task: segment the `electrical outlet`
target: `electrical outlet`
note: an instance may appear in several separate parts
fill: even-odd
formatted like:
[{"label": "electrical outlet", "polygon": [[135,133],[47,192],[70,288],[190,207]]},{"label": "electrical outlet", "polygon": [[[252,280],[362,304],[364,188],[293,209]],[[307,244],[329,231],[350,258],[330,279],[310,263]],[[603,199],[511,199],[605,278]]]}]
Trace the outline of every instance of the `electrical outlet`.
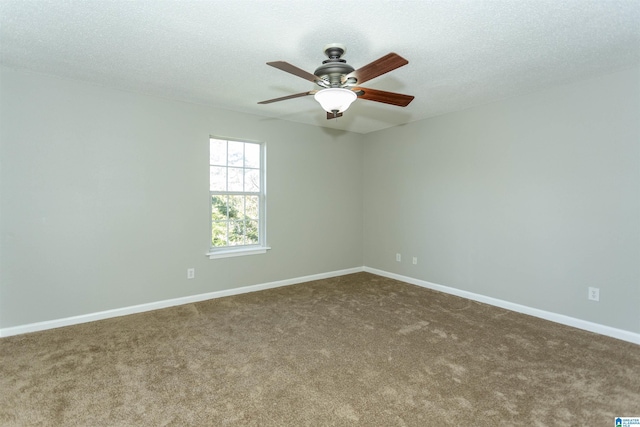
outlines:
[{"label": "electrical outlet", "polygon": [[195,277],[195,268],[188,268],[187,271],[187,279],[194,279]]},{"label": "electrical outlet", "polygon": [[590,287],[588,289],[588,299],[591,300],[595,301],[599,301],[599,288],[591,287]]},{"label": "electrical outlet", "polygon": [[417,265],[417,257],[413,257],[412,262],[414,265]]},{"label": "electrical outlet", "polygon": [[401,262],[401,255],[402,254],[398,253],[396,255],[396,260],[397,262]]}]

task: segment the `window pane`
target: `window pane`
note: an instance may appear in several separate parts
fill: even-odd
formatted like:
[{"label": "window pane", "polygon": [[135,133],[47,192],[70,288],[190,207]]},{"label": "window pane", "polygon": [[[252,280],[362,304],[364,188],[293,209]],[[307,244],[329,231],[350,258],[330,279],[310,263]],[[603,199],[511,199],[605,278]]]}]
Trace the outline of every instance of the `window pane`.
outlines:
[{"label": "window pane", "polygon": [[260,171],[255,169],[249,169],[245,171],[245,175],[244,177],[245,181],[245,185],[244,192],[260,192]]},{"label": "window pane", "polygon": [[244,196],[229,196],[229,219],[234,220],[240,220],[244,218]]},{"label": "window pane", "polygon": [[228,191],[234,191],[243,192],[243,169],[239,168],[228,168]]},{"label": "window pane", "polygon": [[246,237],[245,244],[258,244],[259,240],[259,236],[258,221],[256,220],[252,220],[250,221],[246,221],[245,225],[246,229]]},{"label": "window pane", "polygon": [[247,196],[245,200],[245,214],[248,219],[258,219],[259,215],[259,196]]},{"label": "window pane", "polygon": [[217,247],[226,246],[228,245],[227,230],[227,222],[215,221],[212,224],[212,246]]},{"label": "window pane", "polygon": [[212,215],[212,221],[222,221],[228,219],[228,215],[227,196],[212,196],[212,210],[211,208]]},{"label": "window pane", "polygon": [[242,167],[244,164],[244,142],[230,141],[228,143],[228,166],[235,166]]},{"label": "window pane", "polygon": [[210,165],[226,165],[227,155],[227,146],[226,141],[214,139],[210,139]]},{"label": "window pane", "polygon": [[256,169],[260,168],[260,145],[252,143],[245,143],[245,148],[244,159],[245,161],[244,166],[247,168],[256,168]]},{"label": "window pane", "polygon": [[232,246],[242,245],[246,243],[244,243],[244,221],[231,221],[229,224],[229,245]]},{"label": "window pane", "polygon": [[224,167],[210,166],[210,191],[226,191],[227,175],[227,168]]}]

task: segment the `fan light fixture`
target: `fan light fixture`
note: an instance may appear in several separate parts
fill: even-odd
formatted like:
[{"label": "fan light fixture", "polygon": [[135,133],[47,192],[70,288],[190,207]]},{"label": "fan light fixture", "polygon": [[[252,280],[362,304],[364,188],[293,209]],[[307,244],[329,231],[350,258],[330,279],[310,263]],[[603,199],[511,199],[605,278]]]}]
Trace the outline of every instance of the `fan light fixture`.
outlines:
[{"label": "fan light fixture", "polygon": [[357,99],[357,95],[351,90],[343,88],[327,88],[319,91],[314,95],[315,100],[318,101],[324,110],[330,113],[336,112],[341,113],[348,109],[352,102],[353,102]]}]

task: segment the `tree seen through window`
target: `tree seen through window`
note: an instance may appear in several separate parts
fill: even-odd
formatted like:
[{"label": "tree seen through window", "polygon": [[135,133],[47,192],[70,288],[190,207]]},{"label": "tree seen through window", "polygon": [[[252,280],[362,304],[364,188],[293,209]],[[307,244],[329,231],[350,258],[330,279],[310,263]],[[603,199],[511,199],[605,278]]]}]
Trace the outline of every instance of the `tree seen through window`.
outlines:
[{"label": "tree seen through window", "polygon": [[212,249],[261,244],[264,203],[264,194],[262,182],[262,145],[258,143],[225,140],[210,138],[210,176],[211,222],[212,226],[211,243]]}]

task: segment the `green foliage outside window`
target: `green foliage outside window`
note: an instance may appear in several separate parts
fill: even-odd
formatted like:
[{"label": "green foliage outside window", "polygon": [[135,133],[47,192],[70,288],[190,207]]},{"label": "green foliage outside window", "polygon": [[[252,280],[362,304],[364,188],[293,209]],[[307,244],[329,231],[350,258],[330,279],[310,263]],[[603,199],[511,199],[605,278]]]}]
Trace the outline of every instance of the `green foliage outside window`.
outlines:
[{"label": "green foliage outside window", "polygon": [[212,197],[212,247],[258,244],[258,196],[233,196],[217,195]]},{"label": "green foliage outside window", "polygon": [[223,248],[236,246],[259,245],[264,234],[262,229],[264,222],[264,192],[262,180],[262,145],[257,143],[210,138],[210,186],[212,225],[211,244],[213,248]]}]

